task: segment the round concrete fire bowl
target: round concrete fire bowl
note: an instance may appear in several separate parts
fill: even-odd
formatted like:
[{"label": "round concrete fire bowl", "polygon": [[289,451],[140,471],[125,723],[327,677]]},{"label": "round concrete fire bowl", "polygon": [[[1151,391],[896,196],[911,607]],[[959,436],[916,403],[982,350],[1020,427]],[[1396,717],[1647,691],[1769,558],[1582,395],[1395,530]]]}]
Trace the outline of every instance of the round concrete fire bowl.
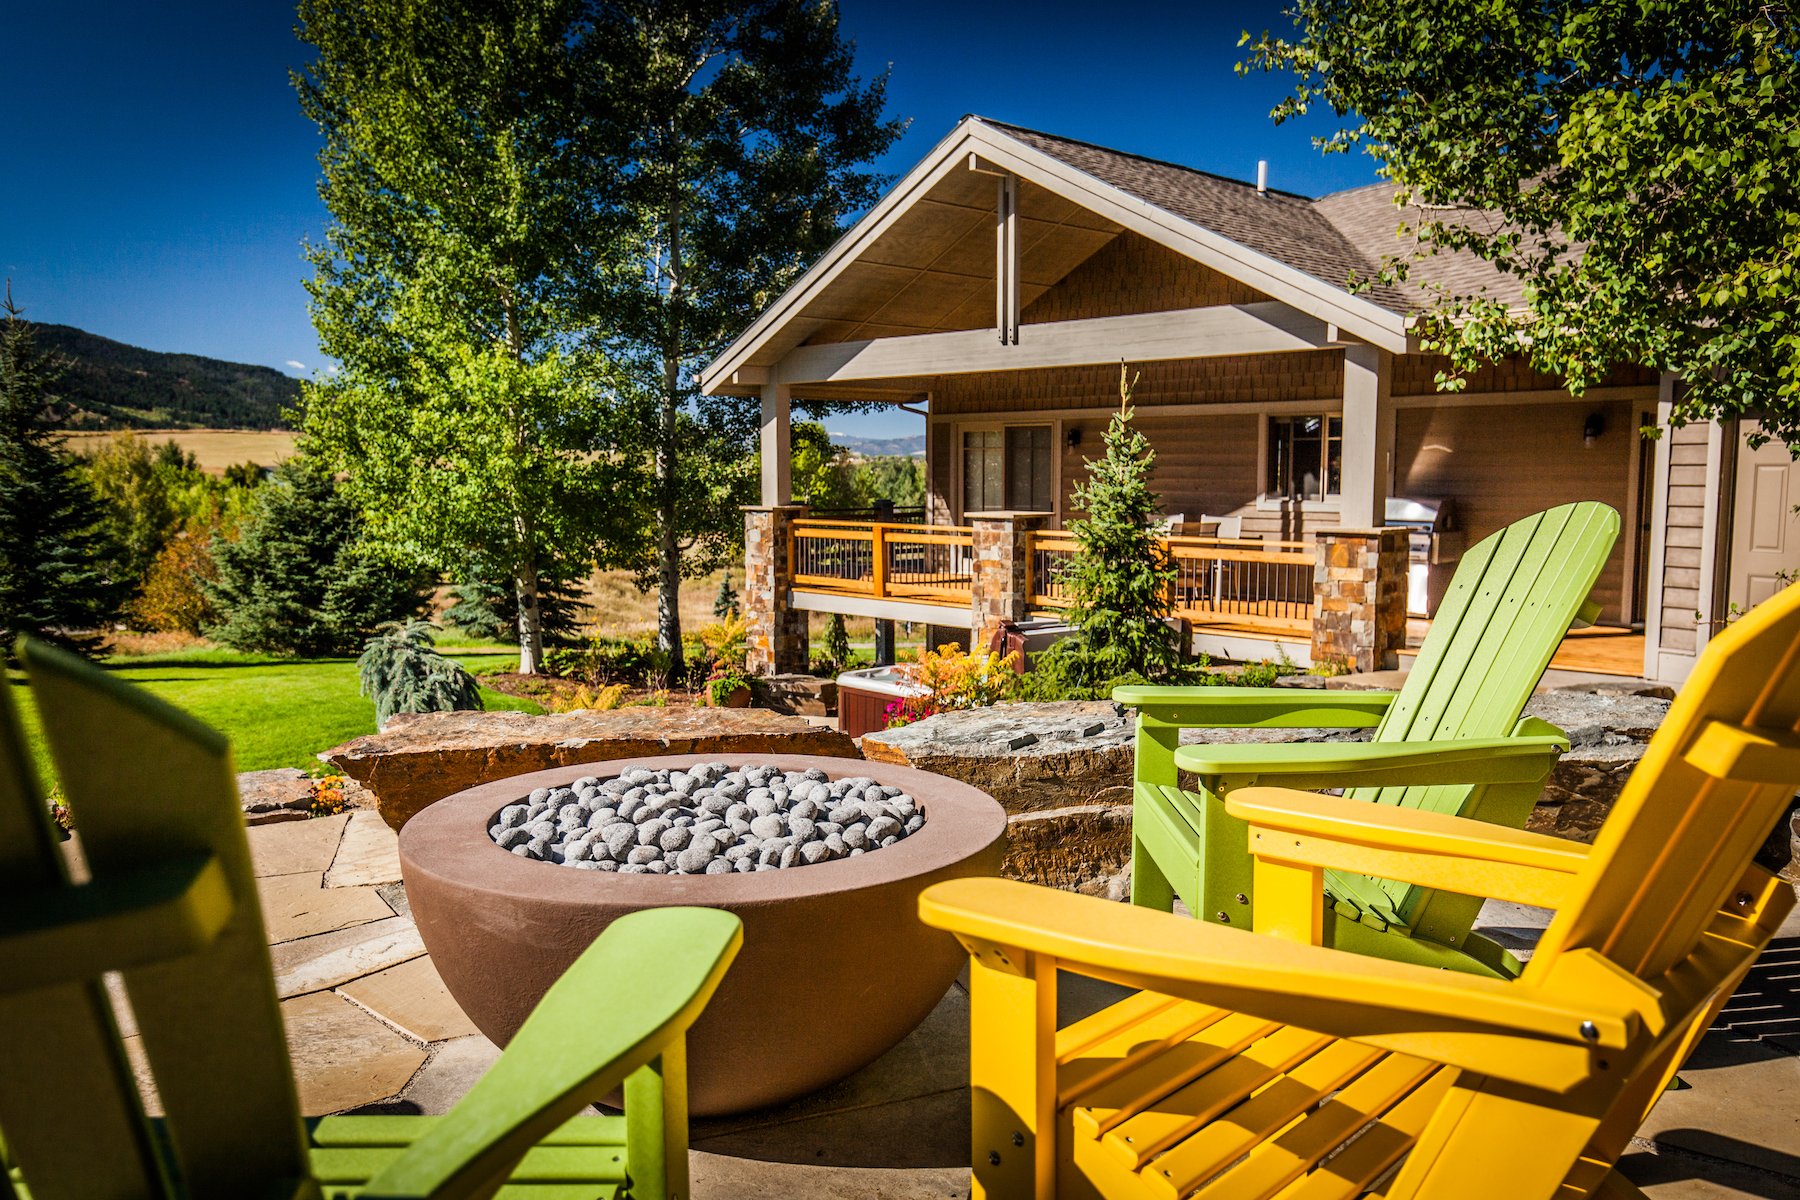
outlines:
[{"label": "round concrete fire bowl", "polygon": [[[952,936],[919,923],[916,897],[927,886],[952,878],[998,874],[1004,851],[1006,813],[989,795],[956,780],[901,766],[819,756],[710,754],[643,758],[568,766],[485,784],[448,797],[417,814],[400,833],[400,854],[408,901],[433,962],[453,996],[484,1035],[505,1046],[548,988],[613,920],[640,909],[687,904],[733,911],[744,923],[744,947],[709,1006],[687,1036],[690,1109],[696,1116],[729,1113],[785,1102],[845,1078],[899,1042],[928,1015],[960,972],[965,954]],[[502,849],[488,835],[499,811],[537,788],[566,786],[585,776],[611,778],[634,768],[683,769],[707,762],[824,771],[831,780],[862,776],[912,795],[926,819],[922,828],[891,845],[856,856],[778,870],[727,874],[629,874],[584,870],[525,858]],[[608,1021],[608,996],[599,993],[591,1005],[596,1028]],[[624,976],[616,984],[626,992],[634,981]]]}]

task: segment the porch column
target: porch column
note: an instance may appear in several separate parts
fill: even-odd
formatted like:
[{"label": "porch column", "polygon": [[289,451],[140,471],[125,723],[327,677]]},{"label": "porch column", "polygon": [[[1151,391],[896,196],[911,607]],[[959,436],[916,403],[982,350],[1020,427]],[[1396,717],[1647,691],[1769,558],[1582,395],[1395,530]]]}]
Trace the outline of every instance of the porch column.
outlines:
[{"label": "porch column", "polygon": [[791,388],[784,384],[764,384],[761,389],[761,427],[760,436],[761,504],[766,507],[788,505],[792,500],[790,460],[791,446],[790,412],[791,408]]},{"label": "porch column", "polygon": [[[742,607],[747,625],[747,669],[753,676],[805,671],[809,666],[808,615],[790,605],[790,524],[805,513],[805,506],[779,505],[745,508],[745,578]],[[785,485],[786,455],[782,461]]]},{"label": "porch column", "polygon": [[968,518],[972,531],[970,652],[982,653],[1004,623],[1024,620],[1029,614],[1029,533],[1046,528],[1054,514],[1033,512],[982,513]]},{"label": "porch column", "polygon": [[1386,502],[1393,452],[1394,413],[1391,394],[1392,354],[1372,346],[1357,344],[1344,348],[1342,469],[1340,519],[1346,527],[1373,528],[1385,525]]},{"label": "porch column", "polygon": [[1399,527],[1383,528],[1331,529],[1318,532],[1315,542],[1314,613],[1312,631],[1311,659],[1314,664],[1337,663],[1359,672],[1395,669],[1406,638],[1407,531]]}]

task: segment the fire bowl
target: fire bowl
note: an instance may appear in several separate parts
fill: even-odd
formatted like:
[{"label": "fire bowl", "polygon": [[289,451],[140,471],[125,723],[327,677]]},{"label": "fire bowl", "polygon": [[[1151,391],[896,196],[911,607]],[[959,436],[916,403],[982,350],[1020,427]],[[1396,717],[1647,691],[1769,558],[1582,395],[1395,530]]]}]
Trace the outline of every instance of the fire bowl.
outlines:
[{"label": "fire bowl", "polygon": [[[693,1115],[719,1115],[782,1103],[847,1077],[899,1042],[931,1012],[962,968],[965,954],[952,936],[919,923],[916,901],[923,888],[950,878],[998,874],[1004,851],[1006,813],[990,796],[961,782],[907,767],[849,759],[764,753],[667,756],[580,764],[499,780],[457,793],[418,813],[400,832],[400,856],[408,901],[434,965],[469,1018],[490,1040],[505,1046],[548,988],[613,920],[640,909],[677,905],[711,906],[735,913],[744,922],[744,947],[707,1009],[688,1034],[689,1103]],[[585,776],[609,778],[634,768],[683,769],[706,762],[822,770],[831,778],[866,777],[909,793],[927,818],[923,828],[893,845],[858,856],[774,871],[709,875],[658,875],[575,870],[514,855],[494,843],[487,832],[500,809],[540,787],[566,786]],[[608,996],[592,998],[595,1025],[608,1021]]]}]

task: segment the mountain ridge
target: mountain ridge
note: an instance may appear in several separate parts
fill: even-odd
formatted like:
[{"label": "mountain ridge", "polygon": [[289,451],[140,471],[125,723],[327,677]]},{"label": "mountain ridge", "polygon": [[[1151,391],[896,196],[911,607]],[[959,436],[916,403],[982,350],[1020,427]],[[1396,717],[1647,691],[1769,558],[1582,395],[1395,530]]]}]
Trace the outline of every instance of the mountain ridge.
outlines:
[{"label": "mountain ridge", "polygon": [[30,322],[39,349],[62,359],[65,368],[51,391],[69,413],[65,428],[72,430],[146,429],[218,429],[273,430],[289,428],[284,413],[299,401],[300,381],[267,367],[188,354],[148,350],[67,325]]}]

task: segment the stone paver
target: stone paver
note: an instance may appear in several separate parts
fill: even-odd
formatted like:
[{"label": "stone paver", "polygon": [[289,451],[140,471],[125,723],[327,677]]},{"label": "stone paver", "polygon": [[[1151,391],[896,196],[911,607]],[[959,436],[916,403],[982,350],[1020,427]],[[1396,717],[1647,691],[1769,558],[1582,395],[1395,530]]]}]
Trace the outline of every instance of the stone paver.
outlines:
[{"label": "stone paver", "polygon": [[1738,1162],[1756,1169],[1784,1174],[1794,1180],[1795,1194],[1800,1196],[1800,1059],[1784,1052],[1734,1041],[1715,1030],[1701,1044],[1679,1074],[1688,1087],[1664,1093],[1637,1134],[1660,1150],[1671,1148],[1690,1154]]},{"label": "stone paver", "polygon": [[427,1043],[458,1039],[478,1034],[478,1030],[453,999],[429,959],[415,956],[409,961],[354,980],[341,988],[340,992],[415,1039]]},{"label": "stone paver", "polygon": [[276,945],[271,952],[279,995],[283,998],[328,989],[383,971],[424,955],[426,950],[413,921],[396,915]]},{"label": "stone paver", "polygon": [[[327,889],[320,888],[320,874],[308,872],[260,878],[257,883],[266,932],[271,943],[281,943],[390,917],[395,915],[372,887]],[[274,825],[271,829],[295,828],[291,825]]]},{"label": "stone paver", "polygon": [[343,998],[329,993],[317,993],[282,1002],[281,1008],[304,1116],[324,1115],[379,1101],[397,1094],[426,1059],[426,1052]]},{"label": "stone paver", "polygon": [[324,885],[328,888],[387,884],[401,880],[400,862],[397,851],[397,839],[376,811],[361,810],[351,814],[334,858],[324,876]]},{"label": "stone paver", "polygon": [[335,816],[252,827],[248,832],[254,870],[258,877],[290,875],[310,872],[323,874],[331,865],[351,814],[343,813]]},{"label": "stone paver", "polygon": [[447,1113],[500,1057],[501,1050],[484,1036],[476,1034],[447,1041],[436,1047],[429,1062],[417,1073],[403,1095],[408,1110],[433,1116]]}]

